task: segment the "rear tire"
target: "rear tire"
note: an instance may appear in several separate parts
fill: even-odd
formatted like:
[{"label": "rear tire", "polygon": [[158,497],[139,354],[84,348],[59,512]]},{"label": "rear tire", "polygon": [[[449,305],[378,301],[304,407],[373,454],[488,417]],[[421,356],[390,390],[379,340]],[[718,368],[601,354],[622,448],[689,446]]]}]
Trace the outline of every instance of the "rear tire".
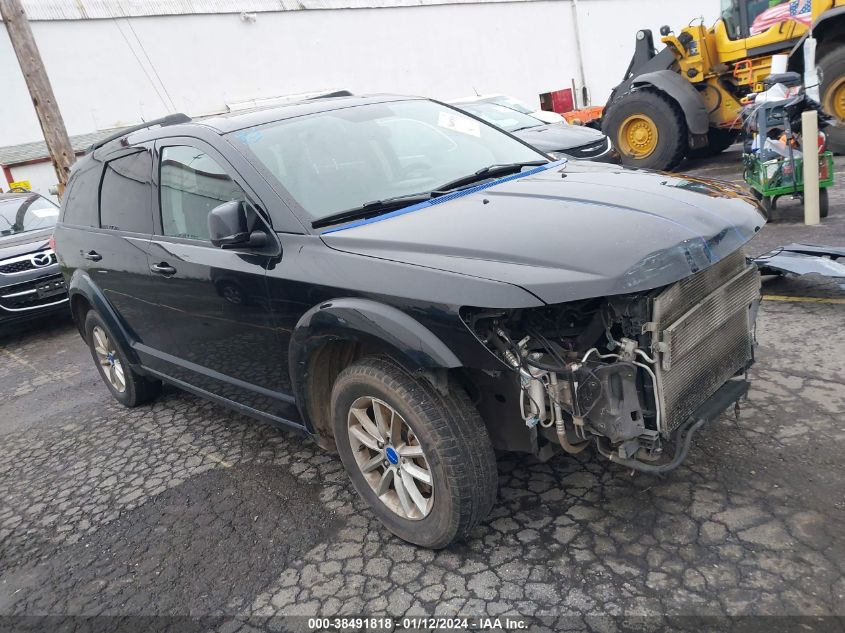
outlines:
[{"label": "rear tire", "polygon": [[125,353],[108,327],[94,310],[90,310],[86,316],[84,325],[85,335],[92,356],[102,379],[115,399],[126,407],[132,408],[153,400],[161,391],[161,382],[149,379],[139,374],[132,369]]},{"label": "rear tire", "polygon": [[827,188],[820,188],[819,193],[819,202],[820,218],[827,218],[829,213],[829,206],[828,193]]},{"label": "rear tire", "polygon": [[[390,359],[370,356],[342,370],[333,387],[331,398],[331,417],[338,452],[355,489],[385,526],[405,541],[428,548],[439,549],[465,537],[490,511],[495,500],[498,482],[495,455],[486,429],[477,411],[461,388],[451,383],[447,396],[442,394],[423,378],[415,378]],[[413,473],[414,492],[401,481]],[[430,485],[417,478],[421,470],[429,473]],[[413,503],[410,507],[401,503],[403,497]]]},{"label": "rear tire", "polygon": [[819,60],[818,65],[821,76],[821,86],[820,95],[824,112],[834,117],[834,121],[824,131],[826,135],[828,148],[839,155],[845,153],[845,45],[840,45]]},{"label": "rear tire", "polygon": [[[612,105],[604,118],[603,131],[608,136],[619,153],[623,164],[630,167],[659,170],[670,170],[680,163],[688,149],[688,132],[683,113],[677,103],[663,93],[651,88],[641,88],[629,93]],[[657,138],[652,141],[643,141],[639,151],[635,147],[636,139],[629,139],[627,133],[631,120],[639,115],[654,123]]]}]

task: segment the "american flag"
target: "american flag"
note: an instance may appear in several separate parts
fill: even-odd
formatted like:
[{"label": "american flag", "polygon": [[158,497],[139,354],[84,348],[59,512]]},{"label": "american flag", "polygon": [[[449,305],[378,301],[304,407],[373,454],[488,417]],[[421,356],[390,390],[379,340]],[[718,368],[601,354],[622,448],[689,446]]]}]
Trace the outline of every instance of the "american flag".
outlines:
[{"label": "american flag", "polygon": [[751,35],[755,35],[763,32],[773,26],[790,20],[794,20],[810,27],[812,19],[811,10],[812,4],[811,0],[792,0],[788,2],[784,2],[768,9],[757,16],[752,23],[750,31]]}]

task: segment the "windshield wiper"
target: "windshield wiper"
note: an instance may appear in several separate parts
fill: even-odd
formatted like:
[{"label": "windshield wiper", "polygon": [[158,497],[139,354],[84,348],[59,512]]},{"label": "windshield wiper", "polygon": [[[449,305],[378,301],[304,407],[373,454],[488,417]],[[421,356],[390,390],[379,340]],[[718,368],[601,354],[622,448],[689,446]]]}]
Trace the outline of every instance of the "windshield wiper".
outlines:
[{"label": "windshield wiper", "polygon": [[357,207],[342,211],[317,219],[311,223],[312,228],[320,228],[344,222],[372,217],[413,204],[426,201],[434,197],[432,192],[403,195],[369,202]]},{"label": "windshield wiper", "polygon": [[504,175],[516,172],[525,167],[534,166],[539,166],[547,164],[552,161],[544,160],[536,160],[515,163],[499,164],[493,164],[478,170],[472,174],[448,182],[435,189],[432,193],[441,195],[446,192],[492,177]]},{"label": "windshield wiper", "polygon": [[427,201],[447,193],[456,188],[485,179],[518,171],[524,167],[545,165],[552,161],[542,160],[515,163],[495,164],[480,169],[470,175],[462,177],[446,183],[429,192],[409,194],[368,202],[358,207],[338,212],[313,221],[312,228],[320,228],[349,221],[368,218],[418,203]]}]

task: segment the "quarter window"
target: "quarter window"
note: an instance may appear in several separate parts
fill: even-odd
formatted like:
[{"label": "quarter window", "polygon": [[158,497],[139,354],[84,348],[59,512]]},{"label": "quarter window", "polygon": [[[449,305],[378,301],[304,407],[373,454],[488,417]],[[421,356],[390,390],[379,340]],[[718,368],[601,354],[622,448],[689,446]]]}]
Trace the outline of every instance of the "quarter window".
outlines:
[{"label": "quarter window", "polygon": [[100,224],[102,228],[140,233],[152,233],[151,188],[152,161],[149,151],[143,151],[110,161],[106,165],[100,190]]},{"label": "quarter window", "polygon": [[207,219],[210,211],[222,203],[234,200],[247,200],[244,192],[215,160],[200,150],[187,146],[173,146],[162,149],[160,175],[160,198],[163,235],[202,240],[209,240]]},{"label": "quarter window", "polygon": [[99,226],[98,213],[98,187],[102,173],[102,163],[93,161],[83,168],[75,167],[75,171],[68,184],[68,188],[62,201],[63,217],[63,222],[67,224],[94,227]]}]

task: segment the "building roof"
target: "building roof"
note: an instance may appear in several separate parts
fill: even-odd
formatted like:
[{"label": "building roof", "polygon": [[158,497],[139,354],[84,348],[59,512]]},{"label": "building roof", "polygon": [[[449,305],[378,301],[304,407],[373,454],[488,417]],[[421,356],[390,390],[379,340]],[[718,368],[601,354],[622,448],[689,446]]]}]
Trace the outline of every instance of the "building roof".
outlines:
[{"label": "building roof", "polygon": [[[0,147],[0,165],[12,166],[23,163],[50,159],[46,144],[43,140],[16,145]],[[76,135],[70,137],[72,148],[78,153],[85,150],[94,143],[113,134],[121,128],[102,130],[85,134]]]}]

